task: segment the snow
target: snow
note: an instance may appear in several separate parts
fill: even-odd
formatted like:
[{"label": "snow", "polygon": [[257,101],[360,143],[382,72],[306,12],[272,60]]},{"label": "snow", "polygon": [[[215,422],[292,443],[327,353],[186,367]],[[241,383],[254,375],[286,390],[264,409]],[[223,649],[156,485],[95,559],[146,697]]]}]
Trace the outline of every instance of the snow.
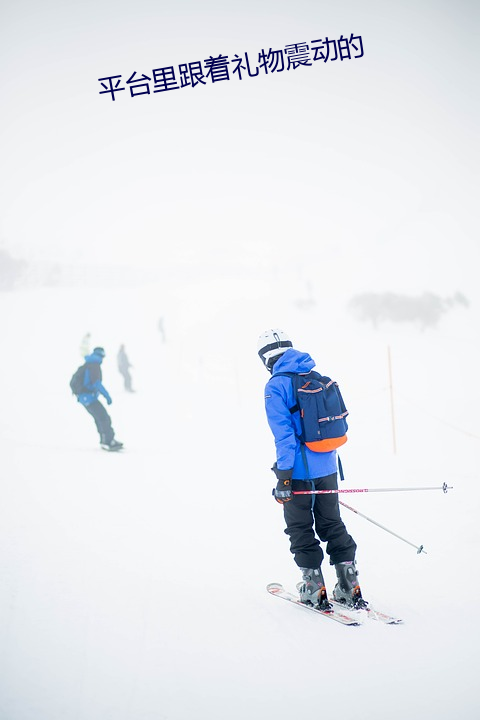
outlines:
[{"label": "snow", "polygon": [[[318,326],[317,308],[300,309],[290,298],[272,303],[253,274],[191,285],[177,281],[122,290],[36,289],[0,295],[3,337],[1,456],[0,718],[7,720],[104,720],[290,718],[304,712],[325,716],[352,713],[358,718],[443,720],[474,717],[479,707],[476,685],[479,578],[475,560],[479,545],[476,516],[479,500],[477,453],[479,437],[474,357],[465,351],[478,310],[452,311],[434,331],[390,325],[376,331],[354,321],[344,310]],[[342,453],[347,488],[454,486],[451,491],[348,494],[344,501],[427,551],[423,554],[345,509],[342,514],[358,545],[358,562],[363,593],[373,605],[404,617],[404,625],[392,627],[369,621],[359,628],[342,627],[273,598],[264,589],[273,580],[293,590],[300,575],[290,556],[280,506],[271,499],[273,443],[263,411],[263,386],[267,377],[255,353],[256,336],[268,325],[282,325],[315,358],[320,369],[337,377],[350,407],[350,438]],[[86,330],[107,349],[103,377],[114,401],[109,411],[125,452],[110,455],[100,450],[93,421],[69,393],[68,379],[81,360],[77,348]],[[122,341],[132,362],[135,394],[125,393],[114,361]],[[387,357],[391,346],[398,452],[392,452]],[[168,341],[163,344],[157,325],[164,314]],[[326,584],[333,587],[334,570],[325,564]],[[97,308],[114,307],[108,318]],[[412,416],[410,398],[420,409]]]}]

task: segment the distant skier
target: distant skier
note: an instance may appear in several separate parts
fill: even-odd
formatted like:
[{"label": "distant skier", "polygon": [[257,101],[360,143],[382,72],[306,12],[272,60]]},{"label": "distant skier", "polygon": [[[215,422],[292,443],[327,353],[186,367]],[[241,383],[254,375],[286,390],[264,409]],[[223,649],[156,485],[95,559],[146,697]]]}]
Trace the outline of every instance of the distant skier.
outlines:
[{"label": "distant skier", "polygon": [[124,380],[124,386],[126,391],[130,392],[134,392],[132,388],[132,382],[131,375],[129,371],[130,368],[133,367],[129,361],[128,357],[126,353],[124,344],[122,344],[119,349],[117,356],[117,365],[119,370]]},{"label": "distant skier", "polygon": [[164,343],[166,342],[166,338],[164,322],[164,318],[160,316],[158,323],[158,329],[162,339],[163,344]]},{"label": "distant skier", "polygon": [[124,444],[115,440],[110,416],[98,398],[100,394],[104,397],[108,405],[112,404],[112,399],[102,383],[102,376],[101,365],[106,353],[102,347],[95,347],[92,353],[85,357],[85,364],[78,369],[72,378],[70,385],[79,402],[93,417],[99,434],[101,447],[106,450],[113,451],[120,450]]},{"label": "distant skier", "polygon": [[[333,591],[334,599],[350,607],[365,607],[357,577],[355,558],[356,545],[341,519],[337,494],[293,495],[292,491],[337,489],[337,461],[335,449],[330,449],[330,445],[341,444],[346,441],[346,437],[320,447],[319,442],[301,442],[302,428],[299,407],[298,386],[306,394],[313,374],[309,375],[315,365],[309,354],[293,349],[292,342],[281,329],[265,331],[258,340],[258,354],[272,376],[265,387],[265,403],[267,419],[275,439],[277,459],[272,468],[277,478],[277,485],[273,492],[275,499],[284,506],[285,532],[290,538],[290,548],[296,563],[302,572],[303,582],[298,585],[301,601],[329,610],[329,604],[321,567],[324,556],[319,540],[327,543],[326,550],[335,569],[338,581]],[[302,379],[300,385],[295,384],[299,375]],[[318,414],[314,422],[318,431]]]},{"label": "distant skier", "polygon": [[91,335],[88,331],[84,336],[81,342],[80,347],[80,354],[82,358],[84,358],[89,354],[90,350]]}]

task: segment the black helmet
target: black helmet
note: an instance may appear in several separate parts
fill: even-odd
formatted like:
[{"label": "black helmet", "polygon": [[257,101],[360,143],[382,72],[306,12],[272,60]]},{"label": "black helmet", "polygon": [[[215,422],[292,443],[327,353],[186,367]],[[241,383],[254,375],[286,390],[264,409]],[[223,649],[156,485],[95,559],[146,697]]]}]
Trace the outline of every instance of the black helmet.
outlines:
[{"label": "black helmet", "polygon": [[93,354],[95,354],[103,358],[105,357],[105,351],[103,347],[95,347],[93,350]]}]

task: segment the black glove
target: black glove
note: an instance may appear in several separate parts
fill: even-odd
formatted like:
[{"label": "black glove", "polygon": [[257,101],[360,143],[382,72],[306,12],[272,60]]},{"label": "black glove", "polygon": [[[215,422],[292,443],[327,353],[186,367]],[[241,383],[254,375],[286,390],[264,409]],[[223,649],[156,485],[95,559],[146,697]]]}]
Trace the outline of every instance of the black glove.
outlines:
[{"label": "black glove", "polygon": [[276,487],[272,490],[272,494],[278,503],[283,504],[292,500],[291,480],[279,480]]},{"label": "black glove", "polygon": [[272,494],[277,502],[284,504],[292,499],[292,480],[293,468],[288,470],[279,470],[276,463],[273,464],[272,470],[275,474],[278,480],[276,488],[272,489]]},{"label": "black glove", "polygon": [[277,478],[277,480],[292,480],[293,468],[286,470],[282,470],[277,468],[277,464],[276,461],[271,469],[275,474]]}]

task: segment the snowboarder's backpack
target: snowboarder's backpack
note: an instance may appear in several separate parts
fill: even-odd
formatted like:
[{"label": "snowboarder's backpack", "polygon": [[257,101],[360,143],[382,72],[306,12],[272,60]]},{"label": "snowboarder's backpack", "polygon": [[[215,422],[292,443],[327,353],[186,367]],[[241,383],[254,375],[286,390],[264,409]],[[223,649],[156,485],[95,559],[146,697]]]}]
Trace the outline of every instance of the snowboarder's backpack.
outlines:
[{"label": "snowboarder's backpack", "polygon": [[84,364],[78,368],[73,375],[70,381],[70,387],[74,395],[79,395],[86,390],[84,383],[85,378],[86,364]]},{"label": "snowboarder's backpack", "polygon": [[296,402],[290,410],[291,415],[299,410],[302,432],[298,439],[311,450],[317,452],[328,452],[337,448],[344,444],[347,440],[346,434],[348,427],[346,420],[348,413],[337,383],[329,378],[313,371],[306,374],[286,373],[275,373],[275,377],[286,376],[291,378]]}]

